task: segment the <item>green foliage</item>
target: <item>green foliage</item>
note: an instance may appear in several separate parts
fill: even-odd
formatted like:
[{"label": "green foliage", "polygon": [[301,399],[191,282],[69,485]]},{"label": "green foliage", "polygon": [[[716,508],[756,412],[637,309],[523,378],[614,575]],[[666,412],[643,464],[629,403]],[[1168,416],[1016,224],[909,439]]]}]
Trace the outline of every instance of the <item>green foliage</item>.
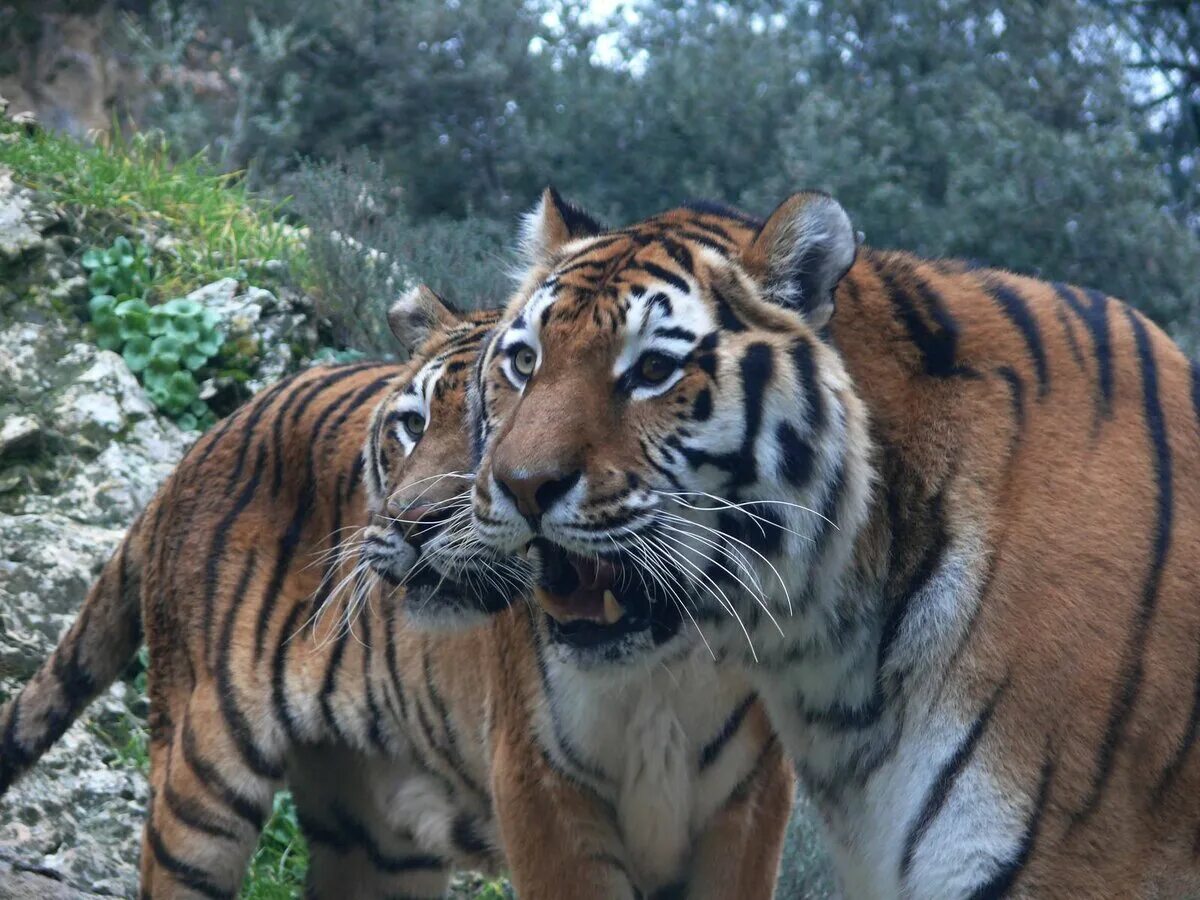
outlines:
[{"label": "green foliage", "polygon": [[507,275],[508,227],[485,219],[458,220],[414,218],[405,208],[381,165],[359,155],[346,163],[306,164],[286,182],[293,195],[292,208],[308,224],[307,255],[311,261],[306,288],[316,296],[319,314],[330,321],[334,341],[342,346],[361,347],[375,353],[394,353],[397,346],[386,325],[386,309],[417,276],[463,309],[501,304],[510,285]]},{"label": "green foliage", "polygon": [[108,250],[91,249],[83,253],[82,264],[90,271],[89,286],[93,294],[87,305],[99,347],[121,353],[130,370],[138,376],[152,401],[186,430],[202,430],[211,425],[216,416],[200,396],[197,375],[221,351],[223,339],[216,314],[193,301],[179,297],[152,307],[145,301],[154,277],[148,249],[143,244],[135,248],[125,237],[118,237]]},{"label": "green foliage", "polygon": [[241,896],[247,900],[289,900],[302,894],[308,862],[308,850],[299,826],[295,808],[290,793],[282,792],[275,796],[272,815],[261,833],[258,846],[252,858]]},{"label": "green foliage", "polygon": [[119,236],[108,250],[92,249],[85,252],[81,261],[83,266],[89,273],[88,287],[93,295],[111,295],[121,300],[144,296],[153,282],[153,267],[150,261],[150,248],[144,243],[140,243],[135,247],[125,236]]},{"label": "green foliage", "polygon": [[220,174],[201,152],[179,160],[165,137],[140,133],[126,140],[118,135],[91,146],[41,129],[30,134],[5,119],[0,119],[0,165],[11,167],[15,181],[44,193],[77,220],[77,231],[94,236],[96,243],[115,228],[164,238],[156,263],[155,288],[169,296],[228,275],[243,280],[262,271],[269,260],[283,261],[299,274],[306,266],[301,243],[293,228],[277,218],[278,208],[249,193],[238,175]]}]

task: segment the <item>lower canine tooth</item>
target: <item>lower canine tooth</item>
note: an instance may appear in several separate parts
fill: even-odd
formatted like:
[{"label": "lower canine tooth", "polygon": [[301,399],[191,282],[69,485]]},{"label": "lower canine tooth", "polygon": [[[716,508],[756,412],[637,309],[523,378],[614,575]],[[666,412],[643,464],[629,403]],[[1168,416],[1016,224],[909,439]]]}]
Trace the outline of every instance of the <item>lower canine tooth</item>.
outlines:
[{"label": "lower canine tooth", "polygon": [[604,603],[604,620],[606,624],[614,624],[622,618],[624,611],[622,607],[611,590],[606,590],[603,597]]}]

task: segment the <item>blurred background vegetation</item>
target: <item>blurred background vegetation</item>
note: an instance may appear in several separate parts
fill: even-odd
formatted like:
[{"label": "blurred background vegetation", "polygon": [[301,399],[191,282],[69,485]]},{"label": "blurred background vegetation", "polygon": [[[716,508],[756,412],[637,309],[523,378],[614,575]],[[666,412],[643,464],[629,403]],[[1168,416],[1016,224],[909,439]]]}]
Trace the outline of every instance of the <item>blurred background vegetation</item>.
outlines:
[{"label": "blurred background vegetation", "polygon": [[[382,350],[385,338],[362,314],[387,299],[398,271],[414,273],[462,303],[494,302],[503,292],[513,222],[548,181],[616,224],[696,196],[717,199],[763,214],[797,187],[822,187],[839,196],[872,245],[971,258],[1035,274],[1093,285],[1135,302],[1194,350],[1200,330],[1200,4],[1185,0],[750,0],[746,2],[494,0],[52,0],[0,8],[0,94],[37,109],[45,124],[83,134],[116,122],[123,131],[160,130],[179,159],[202,152],[217,171],[244,172],[247,187],[273,199],[295,223],[310,226],[307,275],[344,344]],[[76,49],[80,20],[93,22],[97,61]]]}]

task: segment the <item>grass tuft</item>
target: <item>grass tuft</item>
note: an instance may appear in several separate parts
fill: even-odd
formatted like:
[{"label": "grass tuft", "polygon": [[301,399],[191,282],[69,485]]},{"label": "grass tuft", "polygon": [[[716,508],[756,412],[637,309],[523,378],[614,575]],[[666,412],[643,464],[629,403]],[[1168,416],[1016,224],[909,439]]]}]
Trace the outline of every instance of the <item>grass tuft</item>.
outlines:
[{"label": "grass tuft", "polygon": [[89,145],[42,129],[28,131],[8,121],[0,119],[0,164],[10,168],[16,181],[47,196],[83,224],[81,230],[103,238],[135,228],[150,234],[158,242],[156,260],[163,270],[154,287],[165,296],[185,293],[198,285],[228,276],[244,280],[273,260],[304,269],[303,241],[294,228],[278,218],[279,208],[248,192],[239,174],[223,174],[214,170],[201,154],[173,161],[169,141],[156,134],[138,134],[124,139],[114,127],[114,135]]}]

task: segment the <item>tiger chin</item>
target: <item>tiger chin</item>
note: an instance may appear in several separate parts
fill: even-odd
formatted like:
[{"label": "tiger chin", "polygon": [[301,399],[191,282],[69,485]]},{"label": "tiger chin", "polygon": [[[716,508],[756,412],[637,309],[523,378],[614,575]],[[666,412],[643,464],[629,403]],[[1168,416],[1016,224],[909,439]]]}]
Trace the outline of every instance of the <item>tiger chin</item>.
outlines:
[{"label": "tiger chin", "polygon": [[473,500],[479,537],[498,552],[553,554],[537,596],[548,615],[607,619],[607,593],[631,561],[690,617],[686,629],[750,679],[819,811],[846,895],[860,898],[1093,897],[1200,897],[1200,614],[1194,561],[1200,552],[1200,376],[1182,352],[1140,313],[1099,291],[862,246],[841,204],[822,192],[797,193],[739,235],[717,221],[702,227],[677,210],[610,231],[548,190],[527,223],[525,277],[487,343],[478,376],[484,445]]}]

